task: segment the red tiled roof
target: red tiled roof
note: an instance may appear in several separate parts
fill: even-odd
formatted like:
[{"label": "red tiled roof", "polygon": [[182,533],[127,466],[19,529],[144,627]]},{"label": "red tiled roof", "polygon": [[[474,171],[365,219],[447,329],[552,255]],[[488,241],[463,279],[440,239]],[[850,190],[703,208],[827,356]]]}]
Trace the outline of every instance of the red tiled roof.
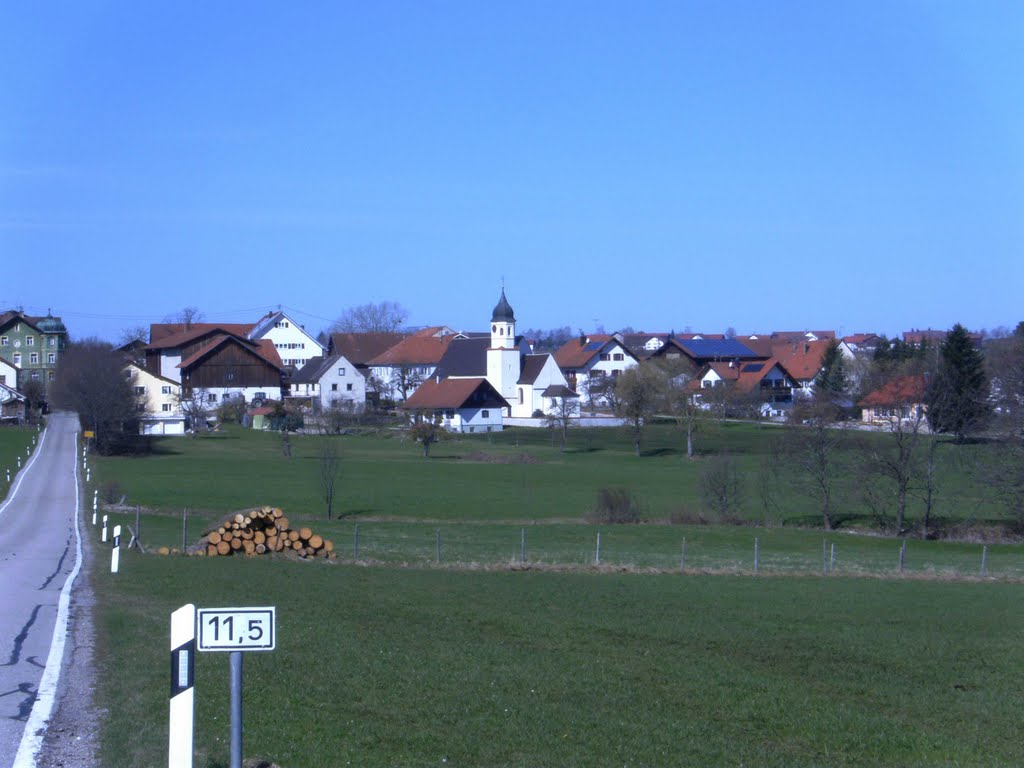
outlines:
[{"label": "red tiled roof", "polygon": [[714,362],[706,364],[690,383],[689,388],[694,391],[701,391],[701,381],[710,370],[714,370],[723,381],[733,381],[737,391],[744,392],[749,392],[759,387],[761,381],[766,376],[777,366],[783,373],[792,378],[783,365],[775,358],[766,360],[742,361],[730,366],[729,362]]},{"label": "red tiled roof", "polygon": [[857,404],[862,407],[876,407],[897,406],[923,402],[927,387],[927,378],[923,375],[911,375],[897,377],[891,380],[879,389],[870,393]]},{"label": "red tiled roof", "polygon": [[216,333],[236,336],[244,340],[255,325],[249,324],[227,324],[193,323],[187,330],[183,324],[152,324],[150,330],[150,340],[149,349],[165,349],[183,346],[203,336]]},{"label": "red tiled roof", "polygon": [[436,365],[441,359],[454,337],[450,335],[441,337],[415,335],[406,338],[396,344],[383,353],[368,361],[369,366],[408,365]]},{"label": "red tiled roof", "polygon": [[443,379],[429,378],[422,384],[417,389],[400,407],[407,410],[453,408],[460,408],[466,405],[477,391],[483,386],[485,400],[480,401],[480,405],[504,406],[508,404],[485,378],[477,378]]},{"label": "red tiled roof", "polygon": [[399,333],[379,332],[381,333],[331,333],[331,353],[342,355],[354,365],[365,365],[374,358],[382,354],[405,338],[407,334]]},{"label": "red tiled roof", "polygon": [[780,361],[787,372],[795,379],[799,381],[807,381],[816,378],[821,369],[824,356],[829,346],[834,342],[830,339],[815,341],[797,341],[789,343],[773,344],[772,349],[773,356]]},{"label": "red tiled roof", "polygon": [[581,344],[581,339],[577,337],[568,341],[554,353],[555,360],[561,368],[576,368],[583,367],[602,351],[609,342],[618,342],[609,334],[595,334],[584,338],[585,343]]},{"label": "red tiled roof", "polygon": [[873,333],[856,333],[843,337],[843,341],[849,344],[859,345],[874,340],[880,340],[880,336]]}]

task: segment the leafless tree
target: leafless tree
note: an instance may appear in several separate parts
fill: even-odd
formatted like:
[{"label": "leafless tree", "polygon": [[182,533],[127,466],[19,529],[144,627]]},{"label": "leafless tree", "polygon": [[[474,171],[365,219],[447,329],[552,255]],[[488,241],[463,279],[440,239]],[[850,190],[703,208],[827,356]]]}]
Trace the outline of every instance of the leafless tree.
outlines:
[{"label": "leafless tree", "polygon": [[701,473],[701,485],[707,505],[715,512],[719,521],[725,523],[737,519],[742,499],[740,479],[735,460],[730,454],[719,454],[708,460]]},{"label": "leafless tree", "polygon": [[134,342],[139,341],[147,344],[149,340],[149,329],[143,325],[136,325],[122,330],[119,335],[117,345],[123,347]]},{"label": "leafless tree", "polygon": [[177,407],[185,417],[190,426],[190,433],[194,436],[207,430],[207,419],[209,415],[209,392],[204,388],[189,388],[181,387],[174,397]]},{"label": "leafless tree", "polygon": [[340,477],[342,460],[337,438],[321,431],[318,437],[318,463],[321,494],[325,504],[326,517],[329,521],[333,516],[333,509],[337,486]]},{"label": "leafless tree", "polygon": [[189,306],[184,308],[177,313],[164,318],[164,323],[171,323],[181,325],[188,331],[194,324],[202,321],[206,315],[194,306]]},{"label": "leafless tree", "polygon": [[396,332],[403,326],[408,318],[408,311],[398,303],[390,301],[383,301],[378,303],[368,303],[347,309],[337,320],[331,328],[331,332],[350,333]]},{"label": "leafless tree", "polygon": [[665,397],[667,386],[665,377],[662,371],[651,365],[637,365],[625,371],[618,377],[615,390],[620,403],[616,413],[625,420],[632,436],[637,457],[641,456],[641,442],[645,425],[665,404]]},{"label": "leafless tree", "polygon": [[399,395],[399,400],[404,401],[422,384],[425,378],[420,366],[408,365],[400,365],[392,368],[390,378],[391,391]]},{"label": "leafless tree", "polygon": [[695,438],[699,428],[702,411],[697,402],[695,394],[690,387],[690,379],[684,375],[681,375],[667,379],[667,410],[674,416],[676,423],[685,435],[686,443],[686,454],[688,458],[693,459],[695,452]]},{"label": "leafless tree", "polygon": [[564,452],[567,444],[568,432],[572,424],[576,422],[580,412],[579,397],[574,397],[561,396],[552,398],[551,408],[546,418],[547,424],[550,429],[559,433],[561,438],[560,451]]},{"label": "leafless tree", "polygon": [[797,477],[817,499],[824,526],[829,530],[834,527],[834,498],[836,481],[842,472],[840,458],[848,439],[845,430],[836,428],[837,412],[831,404],[823,402],[812,402],[804,409],[794,412],[804,423],[787,431],[785,446],[786,460],[798,470]]}]

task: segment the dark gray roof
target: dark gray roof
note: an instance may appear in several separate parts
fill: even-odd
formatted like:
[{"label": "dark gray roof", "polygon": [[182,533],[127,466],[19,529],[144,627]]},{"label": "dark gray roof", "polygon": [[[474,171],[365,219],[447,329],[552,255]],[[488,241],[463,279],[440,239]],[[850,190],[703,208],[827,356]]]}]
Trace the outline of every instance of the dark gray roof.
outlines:
[{"label": "dark gray roof", "polygon": [[332,355],[330,356],[319,356],[311,358],[300,370],[292,376],[290,380],[292,384],[313,383],[317,383],[322,377],[338,360],[342,358],[342,355]]},{"label": "dark gray roof", "polygon": [[551,385],[546,388],[542,394],[545,397],[579,398],[579,396],[575,391],[570,388],[563,385]]},{"label": "dark gray roof", "polygon": [[452,340],[439,362],[435,374],[443,377],[475,377],[486,376],[487,369],[486,352],[490,345],[490,335],[486,337],[458,339]]},{"label": "dark gray roof", "polygon": [[498,303],[495,307],[492,313],[492,322],[515,322],[514,312],[507,300],[505,294],[504,289],[502,289],[501,297]]},{"label": "dark gray roof", "polygon": [[522,356],[521,367],[521,373],[518,384],[533,384],[536,380],[550,355],[548,354],[528,354]]}]

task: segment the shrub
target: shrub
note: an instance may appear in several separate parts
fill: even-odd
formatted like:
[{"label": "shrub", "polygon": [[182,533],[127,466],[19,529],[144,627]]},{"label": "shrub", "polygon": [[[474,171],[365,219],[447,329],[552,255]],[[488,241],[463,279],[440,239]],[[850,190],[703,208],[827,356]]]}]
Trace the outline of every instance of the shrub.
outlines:
[{"label": "shrub", "polygon": [[634,524],[639,523],[641,519],[639,503],[627,489],[611,487],[606,487],[599,490],[595,507],[587,513],[586,518],[590,523],[615,524]]}]

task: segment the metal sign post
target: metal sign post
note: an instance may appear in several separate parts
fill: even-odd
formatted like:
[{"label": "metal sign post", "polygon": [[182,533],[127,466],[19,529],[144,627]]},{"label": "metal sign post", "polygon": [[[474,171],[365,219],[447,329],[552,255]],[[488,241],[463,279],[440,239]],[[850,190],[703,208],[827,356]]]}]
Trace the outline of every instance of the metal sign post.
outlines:
[{"label": "metal sign post", "polygon": [[230,652],[231,731],[230,736],[231,752],[229,768],[242,768],[243,735],[242,688],[243,651],[270,651],[276,647],[276,607],[249,607],[202,609],[197,610],[198,643],[197,649],[202,652]]}]

